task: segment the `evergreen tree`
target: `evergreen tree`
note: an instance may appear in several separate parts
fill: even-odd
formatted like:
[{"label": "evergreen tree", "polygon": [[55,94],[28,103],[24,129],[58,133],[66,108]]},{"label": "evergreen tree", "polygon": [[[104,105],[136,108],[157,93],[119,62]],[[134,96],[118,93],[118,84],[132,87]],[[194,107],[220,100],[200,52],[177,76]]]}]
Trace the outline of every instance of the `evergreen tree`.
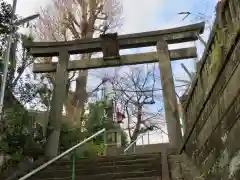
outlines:
[{"label": "evergreen tree", "polygon": [[[3,52],[6,46],[6,38],[10,31],[10,23],[12,11],[12,9],[11,5],[4,1],[5,0],[0,0],[0,57],[4,56],[3,55]],[[15,18],[16,20],[16,17]]]}]

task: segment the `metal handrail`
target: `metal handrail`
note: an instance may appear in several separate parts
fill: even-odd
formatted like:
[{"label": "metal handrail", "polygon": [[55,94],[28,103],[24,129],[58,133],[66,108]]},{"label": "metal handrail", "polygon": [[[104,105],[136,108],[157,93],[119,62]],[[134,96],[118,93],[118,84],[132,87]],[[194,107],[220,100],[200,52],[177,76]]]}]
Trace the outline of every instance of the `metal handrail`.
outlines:
[{"label": "metal handrail", "polygon": [[127,146],[124,150],[124,155],[128,149],[141,137],[145,134],[141,134],[140,136],[136,138],[133,142],[128,145],[130,146]]},{"label": "metal handrail", "polygon": [[82,145],[90,140],[106,131],[105,127],[104,129],[101,130],[84,140],[76,145],[70,148],[64,152],[50,160],[44,164],[35,169],[18,180],[24,180],[32,176],[38,172],[44,169],[56,161],[67,155],[78,148]]}]

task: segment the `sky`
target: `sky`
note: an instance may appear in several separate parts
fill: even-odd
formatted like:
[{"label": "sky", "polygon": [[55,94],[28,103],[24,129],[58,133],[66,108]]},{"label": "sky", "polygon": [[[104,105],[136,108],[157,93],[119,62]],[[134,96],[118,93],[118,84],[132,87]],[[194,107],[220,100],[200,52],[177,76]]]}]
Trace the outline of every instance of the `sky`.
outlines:
[{"label": "sky", "polygon": [[[123,25],[118,31],[119,34],[125,34],[157,30],[176,27],[193,23],[200,21],[194,18],[194,16],[187,18],[183,21],[183,16],[177,14],[180,12],[190,12],[194,14],[204,14],[206,18],[212,20],[214,16],[214,11],[216,3],[216,0],[122,0],[123,10]],[[25,17],[33,14],[39,12],[40,8],[46,6],[50,0],[18,0],[17,7],[17,14],[23,17]],[[174,78],[183,79],[188,79],[186,74],[181,67],[179,63],[183,63],[190,71],[194,71],[195,62],[197,60],[191,59],[189,60],[184,60],[172,62],[172,66]],[[171,48],[177,48],[179,47],[196,45],[198,49],[198,58],[199,60],[204,49],[203,45],[198,41],[194,43],[181,44],[175,45]],[[159,132],[155,133],[150,133],[150,139],[150,143],[157,143],[162,141],[162,138],[159,138]],[[130,50],[124,50],[123,54],[130,53],[137,53],[151,50],[155,50],[152,46],[151,48],[146,48]],[[206,30],[202,37],[206,40],[208,39],[209,31],[207,27]],[[143,140],[147,143],[147,136],[144,136]],[[137,144],[141,144],[142,139],[141,138]],[[10,3],[12,3],[12,0],[6,0]],[[177,92],[181,93],[180,90],[176,89]],[[95,71],[94,73],[100,71]]]}]

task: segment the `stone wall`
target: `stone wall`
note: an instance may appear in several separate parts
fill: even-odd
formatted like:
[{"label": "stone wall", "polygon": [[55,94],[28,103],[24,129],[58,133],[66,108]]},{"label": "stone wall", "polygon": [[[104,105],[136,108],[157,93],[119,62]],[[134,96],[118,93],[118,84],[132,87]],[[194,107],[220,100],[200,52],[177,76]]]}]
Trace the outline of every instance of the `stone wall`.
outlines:
[{"label": "stone wall", "polygon": [[215,23],[210,38],[198,69],[198,74],[186,101],[184,104],[184,114],[187,127],[185,134],[184,143],[181,149],[181,152],[185,151],[202,172],[203,177],[210,180],[215,179],[240,179],[240,142],[238,139],[240,135],[240,47],[240,0],[222,0],[217,7],[217,13]]},{"label": "stone wall", "polygon": [[171,180],[205,180],[201,173],[191,160],[190,160],[186,154],[182,153],[181,155],[169,155],[168,157],[168,161],[169,175]]}]

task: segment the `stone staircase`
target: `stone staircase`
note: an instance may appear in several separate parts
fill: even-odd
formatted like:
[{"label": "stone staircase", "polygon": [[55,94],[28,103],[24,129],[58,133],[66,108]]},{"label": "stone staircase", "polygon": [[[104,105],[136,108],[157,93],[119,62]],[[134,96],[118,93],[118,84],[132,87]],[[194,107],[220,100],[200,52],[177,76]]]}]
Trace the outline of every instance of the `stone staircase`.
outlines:
[{"label": "stone staircase", "polygon": [[[95,180],[99,178],[103,180],[118,180],[122,179],[135,180],[135,179],[146,180],[204,180],[197,168],[193,163],[189,157],[185,154],[178,155],[170,152],[166,153],[162,152],[163,153],[136,154],[116,156],[111,156],[92,158],[80,158],[76,160],[75,167],[75,173],[76,177],[75,180]],[[72,161],[66,160],[59,160],[45,169],[39,172],[33,176],[28,179],[30,180],[72,180]],[[25,162],[24,168],[16,169],[10,173],[9,173],[4,176],[0,176],[0,180],[17,180],[42,164],[47,161],[43,159],[38,162],[36,162],[34,167],[30,168],[31,167],[27,168]]]},{"label": "stone staircase", "polygon": [[[112,156],[92,158],[81,158],[76,160],[76,171],[75,169],[76,180],[95,180],[99,178],[103,180],[124,179],[142,179],[146,180],[161,179],[161,153],[152,153],[150,154],[132,155]],[[51,165],[47,168],[32,177],[28,179],[32,180],[43,180],[41,179],[50,180],[72,180],[72,161],[65,160],[61,160]]]}]

